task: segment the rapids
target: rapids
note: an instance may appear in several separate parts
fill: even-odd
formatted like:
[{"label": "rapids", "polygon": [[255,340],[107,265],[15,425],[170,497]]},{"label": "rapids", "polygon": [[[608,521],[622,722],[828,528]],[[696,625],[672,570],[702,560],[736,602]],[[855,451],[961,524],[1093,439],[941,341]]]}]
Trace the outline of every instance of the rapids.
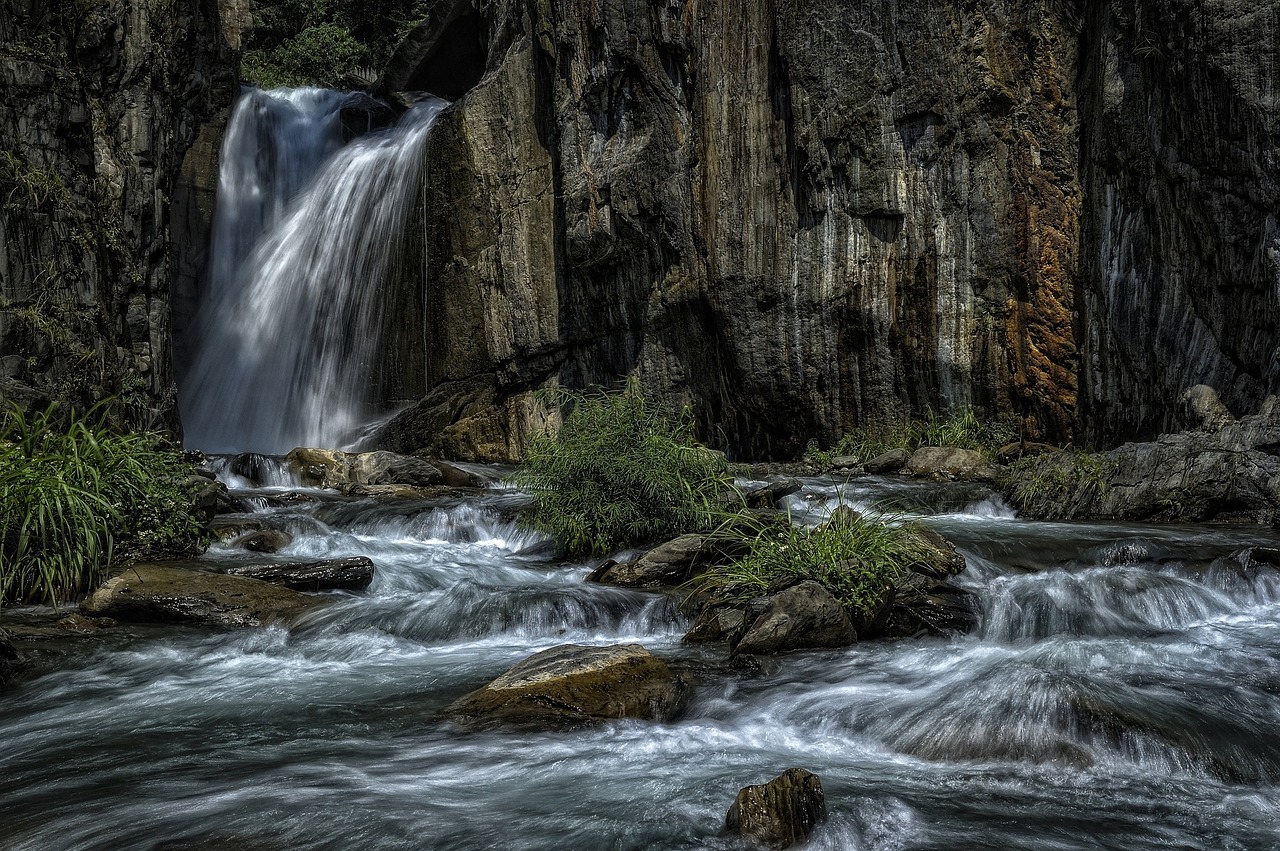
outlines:
[{"label": "rapids", "polygon": [[[108,648],[21,686],[0,699],[0,840],[4,849],[250,848],[255,849],[728,849],[741,847],[717,834],[736,790],[798,765],[822,776],[831,817],[811,842],[817,849],[1272,849],[1280,840],[1280,581],[1247,566],[1248,547],[1280,543],[1265,530],[1025,522],[983,489],[865,478],[848,484],[813,478],[787,503],[798,520],[818,521],[840,503],[924,521],[957,542],[969,565],[959,580],[983,599],[982,625],[975,635],[882,643],[783,656],[776,671],[755,676],[727,669],[722,648],[682,646],[685,615],[664,596],[584,584],[590,564],[564,563],[546,542],[510,520],[523,497],[499,488],[467,499],[383,503],[308,490],[315,502],[282,505],[267,498],[292,485],[276,473],[275,486],[243,492],[257,499],[255,516],[297,537],[277,559],[369,555],[379,570],[367,593],[345,595],[298,627],[209,634],[179,629]],[[670,725],[624,722],[573,732],[462,732],[437,719],[438,709],[537,650],[563,643],[639,643],[693,671],[700,682],[686,715]],[[204,558],[227,562],[246,557],[223,545]]]}]

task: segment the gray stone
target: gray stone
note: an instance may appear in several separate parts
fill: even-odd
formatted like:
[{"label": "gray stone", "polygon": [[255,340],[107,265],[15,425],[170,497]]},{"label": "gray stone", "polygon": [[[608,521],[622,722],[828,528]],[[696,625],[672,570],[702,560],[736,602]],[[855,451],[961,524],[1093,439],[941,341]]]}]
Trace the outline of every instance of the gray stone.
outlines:
[{"label": "gray stone", "polygon": [[866,462],[863,466],[866,473],[871,474],[885,474],[898,472],[907,465],[910,455],[906,449],[894,449],[874,457]]},{"label": "gray stone", "polygon": [[272,529],[264,529],[257,531],[252,531],[233,540],[231,546],[257,553],[274,553],[288,546],[293,540],[292,536],[280,530]]},{"label": "gray stone", "polygon": [[656,590],[678,585],[690,579],[698,569],[704,569],[745,551],[746,546],[739,538],[702,534],[687,534],[664,543],[650,550],[637,559],[621,563],[611,560],[605,562],[587,577],[588,581],[623,587]]},{"label": "gray stone", "polygon": [[853,624],[843,607],[823,586],[813,580],[806,580],[767,599],[765,607],[733,649],[734,654],[768,655],[802,649],[841,647],[855,643],[858,637]]},{"label": "gray stone", "polygon": [[315,592],[329,590],[363,590],[371,584],[375,568],[373,562],[366,557],[351,557],[340,559],[303,562],[286,562],[236,566],[226,569],[227,574],[247,577],[300,591]]},{"label": "gray stone", "polygon": [[125,569],[98,588],[80,606],[81,612],[91,617],[108,617],[123,622],[158,623],[181,623],[210,626],[239,627],[278,623],[287,624],[308,610],[326,604],[325,598],[308,596],[286,588],[244,577],[213,574],[159,564],[142,563]]},{"label": "gray stone", "polygon": [[457,700],[444,711],[447,716],[465,724],[511,724],[519,726],[546,727],[577,726],[622,718],[662,721],[672,720],[681,707],[689,684],[639,644],[602,647],[563,645],[530,656],[484,687]]},{"label": "gray stone", "polygon": [[925,446],[917,449],[912,453],[907,463],[907,470],[911,475],[939,479],[948,479],[992,481],[997,476],[995,471],[980,452],[961,448]]},{"label": "gray stone", "polygon": [[786,849],[805,842],[816,826],[827,818],[825,797],[820,778],[807,770],[792,767],[766,784],[741,788],[726,817],[725,831],[774,849]]}]

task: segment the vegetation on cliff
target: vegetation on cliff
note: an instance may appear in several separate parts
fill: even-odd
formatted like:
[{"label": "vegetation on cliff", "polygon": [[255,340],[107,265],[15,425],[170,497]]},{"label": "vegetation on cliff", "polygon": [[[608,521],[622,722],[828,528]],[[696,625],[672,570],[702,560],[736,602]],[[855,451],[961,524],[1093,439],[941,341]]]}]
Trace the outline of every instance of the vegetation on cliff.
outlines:
[{"label": "vegetation on cliff", "polygon": [[92,588],[110,563],[142,557],[196,553],[202,543],[202,526],[191,512],[192,497],[185,483],[190,470],[178,453],[155,434],[117,434],[106,427],[101,406],[82,416],[53,407],[28,415],[13,407],[0,425],[0,601],[61,601]]},{"label": "vegetation on cliff", "polygon": [[374,76],[370,69],[380,67],[412,23],[422,17],[423,0],[378,0],[372,3],[358,3],[353,0],[275,0],[256,6],[253,33],[243,58],[242,75],[244,82],[264,88],[308,86],[338,87],[346,75]]},{"label": "vegetation on cliff", "polygon": [[594,391],[561,394],[560,401],[571,408],[558,434],[536,436],[515,482],[531,491],[536,502],[531,524],[555,538],[572,555],[602,554],[639,543],[712,525],[717,498],[733,487],[725,459],[694,441],[692,419],[687,410],[673,417],[647,404],[634,384],[619,394]]}]

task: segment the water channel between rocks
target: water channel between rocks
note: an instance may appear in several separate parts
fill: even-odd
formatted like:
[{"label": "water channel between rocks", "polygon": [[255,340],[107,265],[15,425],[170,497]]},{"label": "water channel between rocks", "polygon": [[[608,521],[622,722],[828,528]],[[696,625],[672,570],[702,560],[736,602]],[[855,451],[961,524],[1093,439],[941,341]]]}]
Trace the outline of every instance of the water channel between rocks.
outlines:
[{"label": "water channel between rocks", "polygon": [[[379,570],[368,592],[346,596],[292,631],[276,628],[209,634],[179,628],[100,651],[23,686],[0,701],[0,847],[15,849],[254,848],[624,849],[740,847],[717,834],[736,789],[799,765],[822,775],[831,816],[811,847],[835,849],[1263,849],[1280,847],[1280,700],[1280,580],[1242,568],[1232,553],[1277,539],[1260,530],[1023,522],[981,489],[869,479],[846,484],[813,478],[787,503],[797,519],[817,520],[841,501],[921,518],[957,542],[969,564],[960,581],[983,598],[983,624],[974,636],[862,644],[846,650],[790,654],[772,674],[752,676],[726,668],[723,648],[682,645],[686,619],[668,597],[584,584],[589,565],[560,563],[546,542],[505,519],[521,495],[497,489],[464,501],[379,503],[311,490],[314,502],[259,508],[257,517],[297,536],[277,559],[369,555]],[[700,682],[688,711],[674,724],[623,722],[573,732],[464,732],[437,719],[439,709],[537,650],[567,643],[637,643],[693,669]],[[245,557],[215,546],[211,562]]]}]

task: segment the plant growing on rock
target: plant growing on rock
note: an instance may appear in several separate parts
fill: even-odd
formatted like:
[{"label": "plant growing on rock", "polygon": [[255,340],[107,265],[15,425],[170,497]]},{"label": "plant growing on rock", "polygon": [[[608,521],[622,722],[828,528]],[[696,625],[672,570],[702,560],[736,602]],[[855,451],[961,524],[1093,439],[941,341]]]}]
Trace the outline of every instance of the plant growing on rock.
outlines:
[{"label": "plant growing on rock", "polygon": [[557,394],[559,402],[572,407],[557,435],[545,434],[535,439],[514,481],[531,492],[535,502],[530,524],[556,539],[573,556],[604,554],[624,547],[709,526],[714,522],[717,500],[734,490],[725,459],[694,441],[692,417],[687,410],[674,417],[647,404],[634,381],[622,392],[593,391]]},{"label": "plant growing on rock", "polygon": [[923,419],[902,419],[879,423],[871,423],[847,433],[830,449],[822,450],[813,444],[806,454],[810,461],[824,466],[836,457],[849,456],[864,461],[896,449],[912,451],[922,446],[943,446],[977,450],[991,457],[1002,446],[1018,439],[1018,430],[1009,422],[997,420],[982,420],[971,407],[958,407],[945,416],[930,410]]},{"label": "plant growing on rock", "polygon": [[688,587],[696,599],[712,603],[742,603],[765,594],[784,580],[792,584],[806,580],[816,580],[852,614],[865,618],[872,616],[888,589],[914,565],[935,562],[948,556],[912,525],[888,520],[871,519],[846,509],[837,511],[829,522],[815,528],[795,525],[783,514],[770,521],[734,521],[737,533],[749,547],[747,554],[727,564],[713,568],[693,579]]},{"label": "plant growing on rock", "polygon": [[31,415],[12,407],[0,425],[0,601],[61,601],[92,588],[110,563],[133,558],[196,553],[202,543],[202,525],[191,513],[191,495],[185,483],[189,470],[179,455],[154,434],[117,434],[104,427],[104,404],[83,415],[63,415],[56,405]]},{"label": "plant growing on rock", "polygon": [[1069,516],[1072,503],[1092,497],[1107,489],[1108,478],[1114,468],[1104,456],[1082,451],[1065,450],[1054,454],[1023,458],[1008,466],[1002,474],[998,483],[1014,507],[1032,516],[1053,519]]}]

